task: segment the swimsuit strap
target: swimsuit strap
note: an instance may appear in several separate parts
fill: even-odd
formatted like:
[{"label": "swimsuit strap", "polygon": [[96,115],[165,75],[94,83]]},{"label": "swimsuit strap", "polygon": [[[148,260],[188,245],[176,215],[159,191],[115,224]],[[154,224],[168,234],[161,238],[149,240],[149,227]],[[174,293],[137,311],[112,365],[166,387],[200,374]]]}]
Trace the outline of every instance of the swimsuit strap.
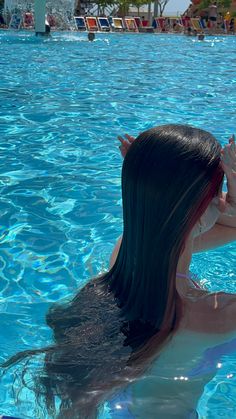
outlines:
[{"label": "swimsuit strap", "polygon": [[177,271],[176,275],[177,277],[182,278],[189,279],[187,280],[191,281],[196,288],[201,289],[201,287],[196,281],[192,279],[190,275],[179,273]]},{"label": "swimsuit strap", "polygon": [[180,273],[177,272],[176,275],[178,277],[187,279],[191,279],[189,275]]}]

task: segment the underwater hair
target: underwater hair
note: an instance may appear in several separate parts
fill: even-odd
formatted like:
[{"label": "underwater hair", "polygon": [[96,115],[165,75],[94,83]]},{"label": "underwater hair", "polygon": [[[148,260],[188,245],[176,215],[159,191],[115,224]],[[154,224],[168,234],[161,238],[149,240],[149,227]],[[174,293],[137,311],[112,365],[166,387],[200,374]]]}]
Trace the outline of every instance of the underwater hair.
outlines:
[{"label": "underwater hair", "polygon": [[181,301],[176,289],[176,272],[178,262],[191,231],[214,197],[219,193],[223,178],[223,171],[220,164],[220,146],[216,139],[206,131],[183,125],[164,125],[147,130],[139,135],[132,144],[124,160],[122,171],[123,226],[123,238],[116,261],[112,268],[102,276],[91,280],[77,294],[69,304],[52,306],[47,316],[47,324],[54,332],[54,343],[49,347],[19,353],[4,363],[2,367],[8,367],[25,358],[45,352],[44,370],[36,380],[36,392],[46,403],[49,414],[55,415],[56,397],[60,398],[59,418],[95,418],[98,407],[113,393],[136,379],[145,371],[177,329],[181,316]]}]

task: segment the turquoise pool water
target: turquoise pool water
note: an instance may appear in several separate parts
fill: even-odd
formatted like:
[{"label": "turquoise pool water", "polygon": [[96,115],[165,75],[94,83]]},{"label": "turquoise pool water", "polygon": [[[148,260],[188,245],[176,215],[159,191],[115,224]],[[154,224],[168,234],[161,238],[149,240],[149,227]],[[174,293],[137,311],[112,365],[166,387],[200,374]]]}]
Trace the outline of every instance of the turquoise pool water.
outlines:
[{"label": "turquoise pool water", "polygon": [[[236,37],[210,37],[204,42],[178,35],[104,34],[96,35],[96,42],[87,43],[86,34],[68,33],[56,33],[48,40],[36,39],[32,33],[13,33],[0,31],[0,134],[0,268],[1,272],[0,291],[1,322],[0,327],[0,361],[16,352],[50,342],[50,333],[44,324],[44,316],[51,303],[72,293],[89,278],[107,267],[112,248],[122,229],[121,218],[120,172],[121,163],[116,136],[127,132],[134,135],[154,125],[172,122],[193,124],[211,131],[223,144],[236,129]],[[203,419],[236,417],[236,352],[224,357],[216,377],[208,385],[199,402],[199,413]],[[195,256],[191,268],[204,282],[209,289],[236,292],[236,243],[220,249]],[[35,403],[28,391],[20,394],[17,406],[10,389],[15,371],[4,376],[0,389],[0,413],[28,418],[41,417],[35,410]]]}]

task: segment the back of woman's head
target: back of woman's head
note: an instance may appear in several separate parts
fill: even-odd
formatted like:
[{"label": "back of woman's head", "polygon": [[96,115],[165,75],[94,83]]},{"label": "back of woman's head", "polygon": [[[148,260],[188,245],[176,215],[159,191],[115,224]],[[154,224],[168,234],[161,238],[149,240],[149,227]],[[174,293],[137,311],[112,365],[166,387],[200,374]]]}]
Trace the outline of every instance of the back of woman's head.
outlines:
[{"label": "back of woman's head", "polygon": [[163,219],[162,229],[157,232],[159,237],[167,223],[177,228],[177,221],[184,221],[184,224],[191,224],[190,215],[199,218],[207,207],[210,201],[219,191],[223,176],[223,172],[220,166],[220,145],[210,133],[193,127],[182,125],[165,125],[147,130],[139,135],[130,148],[124,161],[122,176],[122,186],[124,217],[124,228],[129,221],[128,227],[130,231],[130,221],[134,220],[139,223],[141,215],[146,223],[151,222],[151,231],[145,229],[144,233],[150,235],[155,234],[155,222],[159,223]]},{"label": "back of woman's head", "polygon": [[122,187],[124,230],[121,248],[114,269],[123,277],[121,282],[115,274],[112,284],[112,288],[124,311],[131,320],[140,319],[151,324],[158,329],[163,325],[164,315],[171,310],[173,314],[168,316],[170,322],[174,321],[175,303],[170,306],[168,302],[172,301],[176,292],[175,283],[177,264],[191,230],[208,206],[213,197],[218,194],[223,178],[223,172],[220,165],[220,145],[212,135],[205,131],[188,126],[180,125],[166,125],[154,128],[140,134],[131,146],[125,158],[122,173]]}]

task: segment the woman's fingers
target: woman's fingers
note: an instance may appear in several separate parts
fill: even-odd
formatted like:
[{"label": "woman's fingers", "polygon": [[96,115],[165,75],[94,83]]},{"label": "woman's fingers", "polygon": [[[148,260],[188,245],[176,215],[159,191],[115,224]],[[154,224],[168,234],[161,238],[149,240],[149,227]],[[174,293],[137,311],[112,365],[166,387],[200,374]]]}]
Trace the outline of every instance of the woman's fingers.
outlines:
[{"label": "woman's fingers", "polygon": [[[236,216],[236,153],[235,138],[233,135],[229,140],[228,144],[224,146],[221,152],[222,160],[222,167],[225,173],[227,180],[227,188],[228,190],[226,196],[224,213],[230,216]],[[222,203],[222,210],[223,208],[223,201]]]},{"label": "woman's fingers", "polygon": [[125,145],[127,142],[123,137],[119,136],[118,137],[119,142],[120,141],[122,145]]},{"label": "woman's fingers", "polygon": [[118,147],[120,148],[120,150],[122,157],[126,157],[125,156],[127,152],[126,148],[125,150],[122,146]]},{"label": "woman's fingers", "polygon": [[130,134],[125,134],[126,139],[131,143],[134,142],[135,138],[135,137],[128,135]]},{"label": "woman's fingers", "polygon": [[222,157],[222,163],[225,165],[230,166],[231,158],[229,152],[229,148],[230,146],[228,145],[224,147],[221,153]]},{"label": "woman's fingers", "polygon": [[221,213],[224,213],[226,210],[226,202],[225,198],[221,197],[222,198],[219,198],[218,208]]},{"label": "woman's fingers", "polygon": [[236,150],[235,137],[233,134],[231,141],[230,151],[233,161],[233,166],[232,164],[234,172],[236,172]]},{"label": "woman's fingers", "polygon": [[133,143],[135,139],[135,138],[127,134],[125,134],[125,138],[124,138],[120,136],[118,136],[118,140],[124,145],[126,145],[130,146],[132,142]]},{"label": "woman's fingers", "polygon": [[127,134],[125,134],[124,139],[122,136],[118,136],[118,140],[119,140],[121,144],[119,148],[120,148],[120,150],[122,157],[125,157],[128,151],[131,144],[134,140],[134,137],[130,136]]},{"label": "woman's fingers", "polygon": [[127,134],[124,135],[125,138],[121,137],[123,136],[118,136],[118,140],[120,141],[121,145],[120,147],[119,147],[123,158],[126,154],[129,149],[130,146],[135,139],[134,137]]},{"label": "woman's fingers", "polygon": [[223,159],[226,161],[230,162],[231,161],[229,160],[236,161],[235,145],[233,141],[232,143],[225,145],[221,152],[222,156],[222,160]]},{"label": "woman's fingers", "polygon": [[222,167],[225,172],[226,175],[229,176],[236,172],[236,149],[234,136],[232,137],[231,137],[228,144],[224,146],[224,147],[221,152],[222,158]]},{"label": "woman's fingers", "polygon": [[236,148],[235,139],[235,135],[233,134],[229,140],[229,144],[231,145],[231,148],[235,154],[236,156]]}]

